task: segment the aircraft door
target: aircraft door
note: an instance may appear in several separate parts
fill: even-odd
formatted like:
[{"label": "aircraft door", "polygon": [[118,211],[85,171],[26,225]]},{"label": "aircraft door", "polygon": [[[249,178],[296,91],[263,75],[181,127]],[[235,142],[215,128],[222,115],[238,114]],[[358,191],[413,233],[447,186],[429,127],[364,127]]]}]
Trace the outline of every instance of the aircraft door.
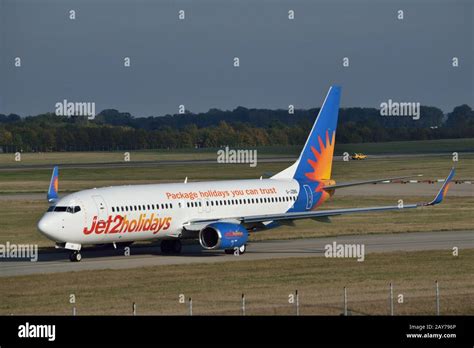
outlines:
[{"label": "aircraft door", "polygon": [[108,210],[104,200],[102,196],[96,195],[92,196],[93,199],[97,209],[97,212],[98,220],[107,220],[108,214]]}]

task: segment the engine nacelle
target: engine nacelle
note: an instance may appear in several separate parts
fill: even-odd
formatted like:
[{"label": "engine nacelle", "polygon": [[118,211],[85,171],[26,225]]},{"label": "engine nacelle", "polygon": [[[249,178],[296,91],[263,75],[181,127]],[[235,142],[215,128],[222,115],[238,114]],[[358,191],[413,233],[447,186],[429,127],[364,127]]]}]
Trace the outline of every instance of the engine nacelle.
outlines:
[{"label": "engine nacelle", "polygon": [[244,245],[248,239],[248,231],[241,225],[224,222],[216,222],[208,225],[201,230],[199,234],[199,240],[202,247],[209,250],[222,249],[230,249]]}]

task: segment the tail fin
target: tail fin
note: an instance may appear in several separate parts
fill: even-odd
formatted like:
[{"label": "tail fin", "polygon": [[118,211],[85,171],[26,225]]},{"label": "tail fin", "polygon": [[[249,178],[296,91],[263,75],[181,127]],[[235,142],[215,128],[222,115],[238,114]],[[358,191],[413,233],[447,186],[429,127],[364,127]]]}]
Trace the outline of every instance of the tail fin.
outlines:
[{"label": "tail fin", "polygon": [[53,203],[58,199],[58,183],[59,179],[58,166],[54,166],[53,170],[48,191],[47,196],[47,198],[48,202]]},{"label": "tail fin", "polygon": [[276,179],[283,178],[293,178],[305,181],[327,180],[331,178],[332,164],[340,100],[341,88],[337,86],[332,86],[329,90],[302,151],[298,160],[291,166],[272,177]]}]

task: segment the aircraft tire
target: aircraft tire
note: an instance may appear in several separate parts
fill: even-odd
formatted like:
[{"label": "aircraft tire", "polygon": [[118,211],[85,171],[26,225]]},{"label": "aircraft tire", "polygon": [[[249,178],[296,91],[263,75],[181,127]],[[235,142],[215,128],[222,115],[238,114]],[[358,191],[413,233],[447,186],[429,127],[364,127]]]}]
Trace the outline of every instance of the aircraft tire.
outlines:
[{"label": "aircraft tire", "polygon": [[74,251],[70,253],[70,261],[73,262],[80,262],[82,260],[82,256],[79,251]]},{"label": "aircraft tire", "polygon": [[[246,251],[246,244],[242,245],[243,246],[238,247],[238,255],[243,255]],[[225,249],[225,253],[231,255],[231,254],[235,254],[235,248],[231,248],[233,249]]]}]

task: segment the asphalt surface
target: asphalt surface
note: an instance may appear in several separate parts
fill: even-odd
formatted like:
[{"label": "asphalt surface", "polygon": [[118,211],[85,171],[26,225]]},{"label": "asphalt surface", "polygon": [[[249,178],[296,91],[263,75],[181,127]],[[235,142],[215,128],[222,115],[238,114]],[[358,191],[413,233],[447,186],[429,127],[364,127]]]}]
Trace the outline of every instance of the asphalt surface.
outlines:
[{"label": "asphalt surface", "polygon": [[[92,169],[115,168],[144,167],[154,167],[168,165],[208,164],[217,164],[217,156],[213,159],[171,160],[141,161],[97,163],[71,163],[57,164],[62,168],[85,168]],[[14,162],[11,164],[4,164],[0,165],[0,171],[14,171],[23,170],[46,169],[51,169],[56,164],[25,164],[21,162]],[[451,156],[451,153],[445,153],[427,153],[405,154],[387,154],[371,155],[365,160],[380,159],[416,157]],[[257,160],[260,163],[268,163],[293,162],[297,160],[296,156],[275,157],[263,156]],[[334,156],[334,160],[338,161],[342,161],[342,156]],[[463,152],[463,154],[473,154],[474,152]]]},{"label": "asphalt surface", "polygon": [[[183,245],[182,255],[170,256],[160,255],[160,250],[158,246],[139,245],[130,247],[131,256],[125,256],[122,249],[89,248],[82,251],[83,261],[76,263],[70,262],[68,258],[68,252],[63,250],[40,252],[38,262],[22,261],[0,261],[0,277],[22,275],[67,272],[87,270],[126,269],[149,266],[172,265],[180,265],[200,263],[233,262],[243,260],[254,260],[277,259],[295,257],[324,257],[324,246],[333,242],[348,244],[365,244],[365,254],[377,252],[411,251],[422,250],[438,250],[442,249],[451,251],[453,247],[458,247],[461,254],[463,249],[474,248],[474,231],[449,231],[445,232],[430,232],[391,234],[360,235],[306,239],[256,242],[248,245],[247,252],[242,256],[227,255],[220,251],[205,251],[198,245]],[[366,256],[366,261],[370,259],[370,256]]]}]

